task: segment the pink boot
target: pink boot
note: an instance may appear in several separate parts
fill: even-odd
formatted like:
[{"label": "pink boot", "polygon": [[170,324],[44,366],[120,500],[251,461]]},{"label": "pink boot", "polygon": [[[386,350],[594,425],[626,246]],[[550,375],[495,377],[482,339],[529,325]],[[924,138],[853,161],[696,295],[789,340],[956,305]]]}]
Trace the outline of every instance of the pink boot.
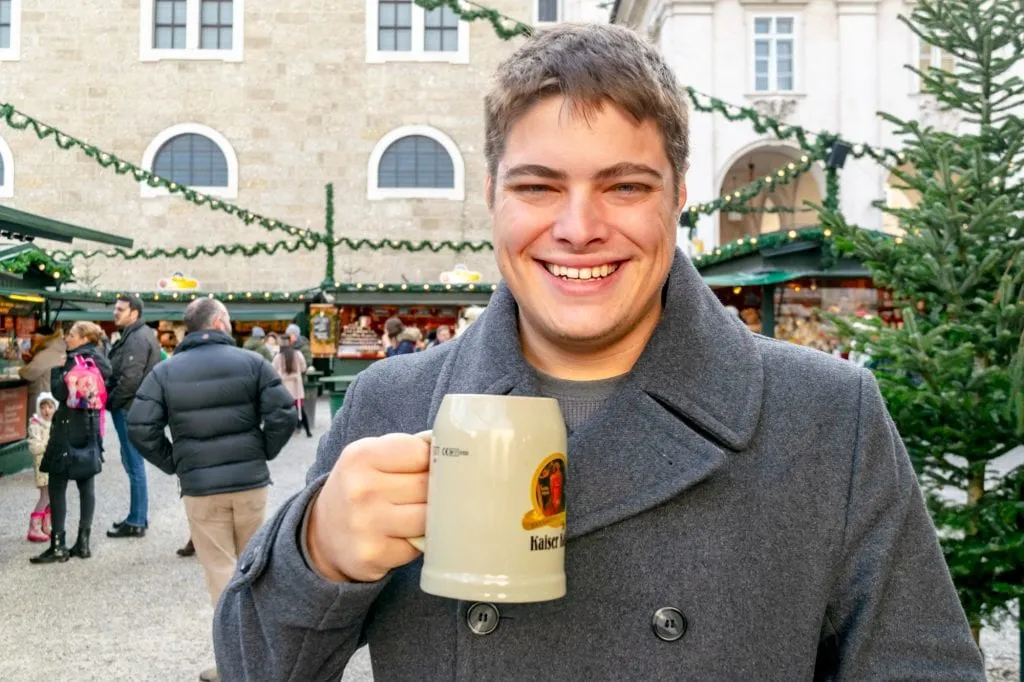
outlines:
[{"label": "pink boot", "polygon": [[27,540],[31,542],[49,542],[50,536],[43,531],[43,524],[45,516],[44,512],[32,512],[30,516],[30,525],[27,537]]},{"label": "pink boot", "polygon": [[48,504],[44,511],[44,517],[42,527],[43,533],[48,536],[52,533],[51,516],[51,509]]}]

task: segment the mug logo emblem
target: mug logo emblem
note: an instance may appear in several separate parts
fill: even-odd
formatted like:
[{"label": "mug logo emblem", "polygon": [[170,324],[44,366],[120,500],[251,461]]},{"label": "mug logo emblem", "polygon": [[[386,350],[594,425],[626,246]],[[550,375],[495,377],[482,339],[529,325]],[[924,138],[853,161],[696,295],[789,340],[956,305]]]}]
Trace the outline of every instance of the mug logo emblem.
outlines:
[{"label": "mug logo emblem", "polygon": [[545,526],[564,529],[566,521],[565,498],[566,456],[561,453],[554,453],[541,462],[530,481],[530,496],[532,507],[523,517],[522,525],[525,530],[532,530]]}]

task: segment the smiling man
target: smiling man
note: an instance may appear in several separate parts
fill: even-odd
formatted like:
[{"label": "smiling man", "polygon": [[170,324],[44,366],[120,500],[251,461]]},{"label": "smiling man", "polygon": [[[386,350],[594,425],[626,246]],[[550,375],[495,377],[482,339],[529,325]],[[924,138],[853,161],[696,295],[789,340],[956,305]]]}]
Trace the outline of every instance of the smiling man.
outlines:
[{"label": "smiling man", "polygon": [[[318,453],[305,490],[287,502],[251,543],[217,609],[214,643],[223,680],[338,680],[354,649],[369,641],[375,680],[440,679],[846,680],[881,679],[984,680],[983,670],[907,456],[870,373],[821,353],[755,336],[720,304],[675,245],[676,222],[686,198],[687,118],[681,87],[658,52],[623,27],[594,25],[556,27],[529,40],[500,67],[486,102],[487,201],[492,213],[495,251],[504,281],[479,320],[451,344],[374,365],[357,378]],[[568,595],[559,601],[533,604],[472,604],[433,597],[419,591],[420,555],[406,539],[424,533],[428,451],[416,433],[429,427],[446,393],[539,395],[557,398],[570,434],[571,465],[565,475]]]}]

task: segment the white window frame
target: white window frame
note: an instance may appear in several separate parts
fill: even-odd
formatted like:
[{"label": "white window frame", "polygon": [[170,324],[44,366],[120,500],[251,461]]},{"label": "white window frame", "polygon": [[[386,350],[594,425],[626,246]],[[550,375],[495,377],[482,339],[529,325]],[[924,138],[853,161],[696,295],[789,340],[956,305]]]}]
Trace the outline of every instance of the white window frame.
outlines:
[{"label": "white window frame", "polygon": [[[778,95],[787,96],[802,93],[802,60],[800,56],[802,41],[802,13],[795,11],[779,11],[775,12],[749,13],[747,26],[748,38],[747,42],[748,58],[745,62],[748,76],[748,91],[751,96],[769,96]],[[756,90],[756,75],[755,68],[756,60],[755,41],[767,37],[773,40],[780,36],[773,34],[767,36],[755,33],[755,25],[756,19],[769,18],[775,20],[782,18],[793,19],[793,31],[792,35],[793,45],[793,88],[789,90],[778,90],[777,63],[778,56],[773,53],[773,57],[769,61],[769,90]]]},{"label": "white window frame", "polygon": [[565,5],[564,0],[556,0],[557,6],[557,18],[555,22],[551,22],[541,21],[539,18],[539,8],[540,0],[532,0],[532,21],[534,26],[543,27],[549,27],[565,21],[565,17],[564,13],[565,9]]},{"label": "white window frame", "polygon": [[[225,156],[228,174],[228,187],[211,187],[189,186],[192,190],[217,197],[231,199],[237,198],[238,190],[238,163],[236,154],[231,144],[222,134],[207,126],[195,123],[182,123],[170,127],[160,132],[148,145],[143,155],[141,167],[152,172],[156,154],[166,142],[182,134],[196,134],[204,136],[214,142]],[[140,196],[144,198],[166,197],[170,195],[169,190],[161,186],[153,187],[144,181],[140,183]]]},{"label": "white window frame", "polygon": [[14,196],[14,159],[10,148],[4,139],[0,136],[0,158],[3,164],[3,178],[0,184],[0,198],[10,198]]},{"label": "white window frame", "polygon": [[21,37],[21,13],[22,0],[12,0],[11,11],[10,46],[7,48],[0,48],[0,61],[19,61],[21,57],[20,49]]},{"label": "white window frame", "polygon": [[[397,128],[387,133],[377,142],[370,155],[368,163],[368,183],[367,198],[372,201],[391,199],[442,199],[456,201],[463,201],[465,197],[465,167],[463,158],[457,145],[448,135],[433,127],[424,125],[409,125]],[[415,135],[424,136],[435,140],[445,148],[453,163],[453,188],[379,188],[379,164],[384,153],[393,143],[402,138]]]},{"label": "white window frame", "polygon": [[186,21],[186,47],[182,49],[154,48],[155,0],[140,0],[140,61],[151,62],[168,60],[242,62],[244,53],[244,0],[233,0],[232,48],[228,50],[200,48],[201,11],[201,0],[187,0]]},{"label": "white window frame", "polygon": [[[910,63],[920,69],[920,55],[921,49],[924,43],[920,37],[912,32],[910,32],[912,38],[911,42],[913,51]],[[943,49],[937,46],[931,45],[930,65],[934,67],[941,67]],[[910,72],[912,94],[922,94],[921,87],[922,83],[921,78],[916,72]],[[956,56],[950,55],[953,62],[953,68],[956,69]]]},{"label": "white window frame", "polygon": [[378,28],[379,6],[378,0],[366,0],[366,63],[407,62],[438,63],[469,64],[469,23],[460,19],[457,31],[458,51],[428,51],[424,50],[425,34],[425,9],[414,3],[412,5],[411,51],[382,51],[377,49],[378,41]]}]

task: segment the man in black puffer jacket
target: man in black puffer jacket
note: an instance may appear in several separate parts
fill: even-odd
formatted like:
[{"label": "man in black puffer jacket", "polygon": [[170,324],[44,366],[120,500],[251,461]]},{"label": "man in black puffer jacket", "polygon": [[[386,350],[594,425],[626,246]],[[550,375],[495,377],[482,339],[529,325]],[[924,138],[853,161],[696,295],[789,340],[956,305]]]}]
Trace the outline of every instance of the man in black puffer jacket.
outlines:
[{"label": "man in black puffer jacket", "polygon": [[[293,399],[270,364],[260,356],[237,347],[230,334],[231,326],[228,310],[217,300],[203,297],[189,304],[183,316],[188,333],[171,358],[157,365],[142,383],[128,416],[129,436],[144,458],[166,473],[178,475],[196,554],[205,571],[207,585],[214,607],[248,540],[263,523],[267,487],[271,482],[267,462],[278,454],[296,429],[297,415]],[[171,441],[164,434],[169,425]]]}]

